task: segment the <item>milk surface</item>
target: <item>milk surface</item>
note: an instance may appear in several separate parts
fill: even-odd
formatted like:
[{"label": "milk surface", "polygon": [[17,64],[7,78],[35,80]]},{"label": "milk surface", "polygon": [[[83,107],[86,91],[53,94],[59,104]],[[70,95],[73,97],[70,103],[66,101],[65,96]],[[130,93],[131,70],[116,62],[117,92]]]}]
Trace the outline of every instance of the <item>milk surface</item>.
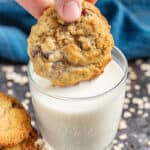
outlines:
[{"label": "milk surface", "polygon": [[123,75],[123,72],[119,66],[115,61],[111,61],[111,63],[109,63],[105,69],[104,73],[102,73],[99,77],[95,79],[90,81],[82,82],[81,83],[74,86],[66,87],[65,88],[53,87],[51,86],[50,81],[37,75],[38,74],[33,73],[33,78],[36,83],[47,93],[53,96],[65,97],[74,98],[83,98],[95,96],[103,93],[114,87],[114,86],[118,84],[118,82],[122,79]]},{"label": "milk surface", "polygon": [[[113,140],[116,134],[123,106],[125,90],[125,83],[123,83],[118,86],[113,90],[104,95],[100,95],[116,86],[121,80],[123,76],[123,72],[119,65],[115,61],[111,61],[107,66],[103,74],[96,79],[91,81],[83,82],[75,86],[64,88],[52,87],[49,81],[45,79],[40,77],[33,72],[33,79],[37,87],[38,85],[43,92],[44,89],[44,93],[37,89],[30,79],[30,87],[33,99],[33,103],[36,114],[36,117],[43,136],[50,146],[55,150],[106,150]],[[63,98],[67,96],[67,99]]]}]

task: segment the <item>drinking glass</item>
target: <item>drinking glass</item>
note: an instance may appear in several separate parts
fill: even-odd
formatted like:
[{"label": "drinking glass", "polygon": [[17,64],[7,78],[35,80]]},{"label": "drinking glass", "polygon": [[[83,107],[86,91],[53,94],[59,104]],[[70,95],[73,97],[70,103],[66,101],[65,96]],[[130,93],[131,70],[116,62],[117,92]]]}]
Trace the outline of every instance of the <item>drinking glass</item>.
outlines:
[{"label": "drinking glass", "polygon": [[125,95],[126,83],[128,68],[127,60],[121,51],[115,46],[112,51],[112,56],[114,61],[119,65],[123,72],[123,76],[120,81],[118,78],[118,84],[112,88],[105,92],[92,97],[77,98],[69,97],[61,97],[57,95],[51,95],[45,92],[44,89],[37,84],[36,83],[33,78],[33,71],[31,61],[29,64],[29,78],[30,88],[32,96],[32,100],[37,120],[43,137],[51,147],[55,150],[105,150],[110,148],[113,140],[115,138],[117,131],[123,108],[123,104]]}]

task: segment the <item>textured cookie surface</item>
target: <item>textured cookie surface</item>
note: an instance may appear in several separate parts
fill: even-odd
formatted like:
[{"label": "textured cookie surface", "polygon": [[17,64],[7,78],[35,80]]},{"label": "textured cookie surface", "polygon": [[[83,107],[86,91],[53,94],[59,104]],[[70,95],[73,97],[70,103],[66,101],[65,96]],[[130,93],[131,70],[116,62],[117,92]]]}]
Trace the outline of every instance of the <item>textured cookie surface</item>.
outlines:
[{"label": "textured cookie surface", "polygon": [[28,40],[28,52],[34,67],[34,71],[41,76],[49,79],[54,86],[64,86],[73,85],[86,80],[90,80],[98,76],[103,72],[104,68],[111,59],[111,51],[114,45],[114,42],[111,34],[110,33],[110,27],[107,21],[96,7],[88,2],[84,1],[82,13],[80,19],[75,22],[71,23],[67,23],[61,20],[58,15],[54,7],[47,9],[36,25],[32,27],[32,30]]},{"label": "textured cookie surface", "polygon": [[38,135],[36,130],[34,129],[33,128],[29,135],[28,139],[26,139],[22,142],[21,143],[16,145],[16,146],[4,148],[1,150],[38,150],[38,148],[36,148],[35,143],[38,138]]},{"label": "textured cookie surface", "polygon": [[0,147],[8,146],[12,146],[17,144],[28,138],[32,128],[30,124],[31,120],[29,116],[20,103],[14,98],[8,96],[0,92]]}]

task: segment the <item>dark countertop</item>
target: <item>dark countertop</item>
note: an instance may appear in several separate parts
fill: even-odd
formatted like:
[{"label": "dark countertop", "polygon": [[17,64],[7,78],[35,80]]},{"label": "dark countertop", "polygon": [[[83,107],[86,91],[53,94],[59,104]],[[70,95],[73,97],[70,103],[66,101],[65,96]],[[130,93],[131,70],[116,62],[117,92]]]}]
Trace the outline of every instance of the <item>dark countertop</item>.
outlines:
[{"label": "dark countertop", "polygon": [[[116,150],[150,150],[150,94],[150,60],[146,59],[148,60],[139,60],[133,61],[129,63],[129,73],[127,83],[127,89],[125,102],[124,106],[124,110],[120,124],[119,131],[113,143],[114,143],[113,149]],[[14,96],[19,99],[23,101],[22,102],[25,107],[30,113],[33,119],[32,123],[36,128],[37,126],[34,120],[35,120],[34,113],[32,108],[31,99],[31,95],[29,91],[27,73],[27,66],[23,65],[19,65],[7,64],[1,61],[0,66],[0,91],[2,91]]]}]

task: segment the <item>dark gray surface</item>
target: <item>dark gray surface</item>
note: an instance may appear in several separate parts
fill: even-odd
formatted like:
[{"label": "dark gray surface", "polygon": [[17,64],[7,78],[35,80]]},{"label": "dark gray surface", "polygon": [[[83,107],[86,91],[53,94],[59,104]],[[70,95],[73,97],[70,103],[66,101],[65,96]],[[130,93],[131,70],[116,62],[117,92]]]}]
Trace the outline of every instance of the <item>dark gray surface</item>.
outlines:
[{"label": "dark gray surface", "polygon": [[[116,150],[150,150],[150,94],[150,60],[137,60],[129,63],[129,74],[127,82],[127,89],[125,102],[124,106],[124,110],[120,124],[119,131],[113,143],[114,143],[113,149]],[[33,119],[32,123],[36,128],[37,126],[34,120],[35,120],[34,114],[31,102],[31,97],[29,91],[28,83],[27,78],[27,66],[23,65],[16,65],[14,64],[1,62],[0,65],[0,91],[2,91],[11,95],[12,95],[21,100],[26,109],[29,111]]]}]

